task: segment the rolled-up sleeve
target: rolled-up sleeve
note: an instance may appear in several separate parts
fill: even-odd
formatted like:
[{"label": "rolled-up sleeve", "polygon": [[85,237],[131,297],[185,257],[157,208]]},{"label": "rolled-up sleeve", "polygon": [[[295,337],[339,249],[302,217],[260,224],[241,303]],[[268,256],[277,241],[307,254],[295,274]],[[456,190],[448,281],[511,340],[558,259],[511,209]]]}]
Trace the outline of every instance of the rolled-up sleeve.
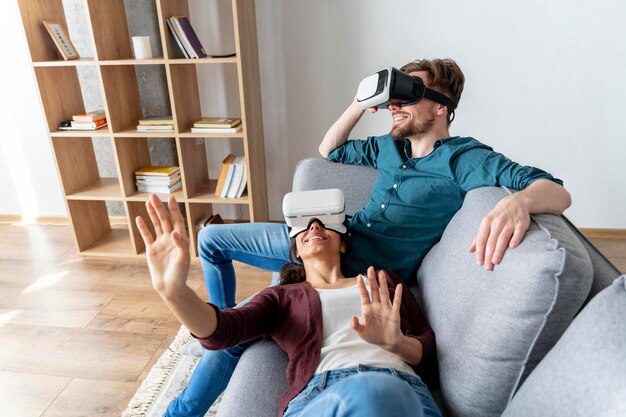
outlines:
[{"label": "rolled-up sleeve", "polygon": [[358,139],[348,140],[347,142],[331,151],[326,160],[333,162],[340,162],[345,164],[362,165],[377,168],[377,162],[381,144],[385,137],[386,136],[371,136],[364,140]]},{"label": "rolled-up sleeve", "polygon": [[454,167],[459,184],[464,191],[468,191],[483,186],[505,186],[517,190],[523,190],[535,181],[541,179],[546,179],[554,182],[560,185],[564,185],[561,180],[542,170],[534,167],[521,165],[512,161],[503,155],[499,153],[483,149],[476,149],[456,159]]}]

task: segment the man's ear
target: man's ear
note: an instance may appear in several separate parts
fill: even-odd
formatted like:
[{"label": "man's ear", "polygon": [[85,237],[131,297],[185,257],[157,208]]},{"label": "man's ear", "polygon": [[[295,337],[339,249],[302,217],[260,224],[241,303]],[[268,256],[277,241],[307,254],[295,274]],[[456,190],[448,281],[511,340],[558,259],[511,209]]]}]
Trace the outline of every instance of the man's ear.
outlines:
[{"label": "man's ear", "polygon": [[447,116],[448,111],[448,107],[442,104],[439,104],[438,102],[438,106],[436,111],[438,116],[443,116],[441,115]]}]

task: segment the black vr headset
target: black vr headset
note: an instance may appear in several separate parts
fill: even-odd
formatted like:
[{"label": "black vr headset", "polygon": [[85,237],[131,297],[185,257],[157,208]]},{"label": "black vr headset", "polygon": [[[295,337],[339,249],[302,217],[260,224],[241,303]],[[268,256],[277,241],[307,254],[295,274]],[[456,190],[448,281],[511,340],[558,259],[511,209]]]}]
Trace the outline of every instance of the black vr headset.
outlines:
[{"label": "black vr headset", "polygon": [[415,104],[424,97],[447,107],[452,120],[454,117],[454,112],[456,105],[452,100],[445,95],[440,93],[425,86],[423,81],[420,77],[408,75],[393,67],[389,67],[379,70],[374,74],[362,80],[358,87],[356,99],[364,108],[370,108],[375,107],[382,108],[386,108],[391,104],[395,104],[401,106],[405,106]]}]

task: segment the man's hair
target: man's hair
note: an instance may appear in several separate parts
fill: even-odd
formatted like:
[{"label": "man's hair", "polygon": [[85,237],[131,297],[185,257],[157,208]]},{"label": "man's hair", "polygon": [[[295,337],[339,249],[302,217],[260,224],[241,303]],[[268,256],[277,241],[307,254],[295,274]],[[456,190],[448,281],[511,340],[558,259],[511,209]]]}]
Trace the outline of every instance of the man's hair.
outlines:
[{"label": "man's hair", "polygon": [[[411,61],[399,69],[406,74],[413,72],[422,71],[428,72],[429,76],[428,84],[429,87],[448,96],[456,106],[458,106],[464,86],[465,78],[463,72],[454,60],[450,59],[436,59],[430,60],[426,59]],[[452,112],[448,112],[448,126],[452,120]]]}]

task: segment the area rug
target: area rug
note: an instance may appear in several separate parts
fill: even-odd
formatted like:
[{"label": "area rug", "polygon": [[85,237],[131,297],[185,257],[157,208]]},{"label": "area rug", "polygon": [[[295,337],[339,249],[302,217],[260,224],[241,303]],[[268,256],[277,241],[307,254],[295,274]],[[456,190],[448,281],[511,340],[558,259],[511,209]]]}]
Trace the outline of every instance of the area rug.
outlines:
[{"label": "area rug", "polygon": [[[192,338],[187,328],[181,327],[176,337],[151,370],[129,403],[121,417],[162,417],[168,405],[184,388],[200,358],[195,356],[178,353],[180,349]],[[208,411],[205,416],[215,416],[221,399],[221,395]]]}]

